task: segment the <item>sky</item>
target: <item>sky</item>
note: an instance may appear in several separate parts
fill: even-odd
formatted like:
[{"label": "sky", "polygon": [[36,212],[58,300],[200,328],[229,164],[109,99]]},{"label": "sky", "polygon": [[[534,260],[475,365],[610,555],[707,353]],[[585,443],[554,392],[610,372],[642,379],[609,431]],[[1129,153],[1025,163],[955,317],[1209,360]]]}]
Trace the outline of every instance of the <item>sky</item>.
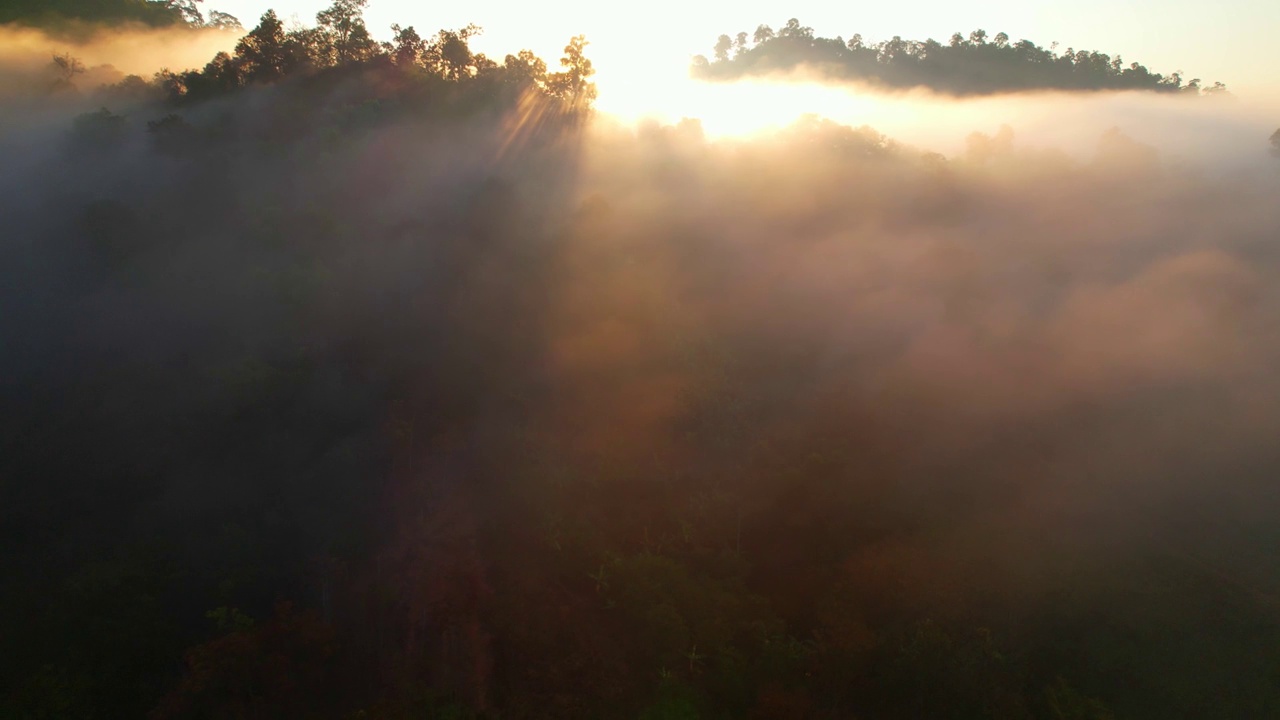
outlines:
[{"label": "sky", "polygon": [[[746,0],[730,3],[701,3],[671,0],[649,0],[631,5],[568,0],[550,4],[499,0],[451,5],[405,0],[371,0],[365,18],[376,37],[387,38],[390,24],[413,25],[423,34],[473,23],[484,27],[484,35],[473,44],[476,49],[498,58],[527,46],[553,64],[568,37],[582,32],[592,43],[589,53],[604,79],[626,66],[632,78],[643,62],[677,70],[686,66],[691,54],[709,54],[718,34],[752,30],[761,23],[778,28],[793,16],[822,36],[861,34],[870,43],[898,35],[910,39],[934,38],[944,42],[953,33],[983,28],[992,36],[1003,30],[1015,41],[1026,38],[1045,46],[1054,41],[1072,47],[1122,55],[1127,62],[1139,61],[1155,72],[1184,71],[1184,77],[1224,82],[1236,93],[1269,91],[1275,84],[1274,73],[1280,70],[1280,43],[1274,39],[1280,24],[1280,2],[1269,0],[1166,0],[1158,4],[1133,0],[1053,0],[994,0],[960,3],[950,0],[909,0],[878,5],[801,0],[785,3]],[[232,13],[250,28],[269,6],[280,15],[309,25],[330,0],[205,0],[205,7]]]}]

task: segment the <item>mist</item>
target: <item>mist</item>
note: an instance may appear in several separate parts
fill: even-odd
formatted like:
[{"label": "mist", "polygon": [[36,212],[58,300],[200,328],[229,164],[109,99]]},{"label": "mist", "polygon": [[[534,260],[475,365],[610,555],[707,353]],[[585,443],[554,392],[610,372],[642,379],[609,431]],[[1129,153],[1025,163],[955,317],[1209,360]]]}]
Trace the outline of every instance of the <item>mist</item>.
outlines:
[{"label": "mist", "polygon": [[38,90],[42,79],[46,85],[51,80],[50,61],[54,55],[70,54],[85,65],[87,76],[78,81],[87,90],[116,82],[131,74],[148,78],[162,68],[182,69],[202,66],[217,52],[232,49],[242,31],[180,28],[165,29],[140,26],[84,27],[74,31],[68,29],[55,33],[35,28],[3,26],[0,30],[0,90],[4,95],[32,92],[34,84]]},{"label": "mist", "polygon": [[963,155],[973,132],[994,133],[1007,124],[1023,148],[1066,153],[1078,160],[1090,159],[1102,134],[1115,128],[1158,150],[1165,162],[1187,162],[1212,172],[1257,170],[1271,165],[1263,150],[1280,114],[1280,96],[1259,91],[1221,96],[1191,97],[1136,91],[1087,92],[1029,91],[958,98],[924,89],[890,90],[872,85],[832,81],[804,68],[763,77],[711,84],[688,77],[687,68],[660,68],[623,72],[604,64],[600,108],[626,124],[648,120],[671,125],[686,117],[698,119],[710,139],[739,138],[775,132],[810,114],[855,127],[869,126],[901,143],[950,156]]},{"label": "mist", "polygon": [[[668,94],[668,106],[609,112],[573,112],[537,94],[421,79],[373,62],[235,90],[210,101],[175,105],[78,80],[76,94],[14,89],[0,114],[15,119],[0,149],[0,408],[0,498],[6,614],[29,619],[6,629],[4,675],[21,679],[4,700],[18,717],[55,707],[182,718],[247,708],[250,716],[401,717],[413,712],[516,717],[1265,717],[1274,711],[1280,565],[1274,558],[1280,346],[1280,163],[1266,152],[1278,115],[1268,100],[1163,98],[1133,93],[1025,94],[966,99],[763,82]],[[133,73],[202,65],[228,38],[210,35],[205,50],[164,35],[120,33],[71,48],[87,64]],[[61,44],[29,33],[1,42],[5,66],[38,72]],[[755,106],[776,126],[734,123]]]}]

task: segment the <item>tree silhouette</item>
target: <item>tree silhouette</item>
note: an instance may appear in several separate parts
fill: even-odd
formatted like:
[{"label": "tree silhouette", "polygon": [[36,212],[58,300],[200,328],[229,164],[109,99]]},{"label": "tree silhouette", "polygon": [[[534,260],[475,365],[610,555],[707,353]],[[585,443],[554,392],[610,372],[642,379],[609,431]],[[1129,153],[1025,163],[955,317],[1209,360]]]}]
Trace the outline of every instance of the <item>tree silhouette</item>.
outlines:
[{"label": "tree silhouette", "polygon": [[168,26],[188,24],[197,27],[202,24],[202,17],[195,3],[200,0],[6,0],[0,3],[0,23],[15,23],[61,29],[77,21],[103,24],[140,23],[151,26]]},{"label": "tree silhouette", "polygon": [[73,89],[75,76],[85,73],[85,66],[80,60],[67,53],[53,55],[51,64],[55,77],[52,87],[54,91]]},{"label": "tree silhouette", "polygon": [[317,14],[317,27],[326,37],[327,42],[332,46],[332,53],[338,63],[368,60],[378,48],[368,31],[363,18],[363,12],[369,0],[335,0],[333,5]]},{"label": "tree silhouette", "polygon": [[403,27],[397,24],[392,26],[394,36],[391,42],[384,45],[385,51],[389,53],[395,65],[404,68],[420,68],[427,57],[427,43],[416,31],[413,26]]},{"label": "tree silhouette", "polygon": [[589,107],[597,96],[596,85],[589,80],[595,73],[591,60],[586,57],[585,48],[588,44],[584,36],[579,35],[572,38],[564,49],[564,56],[559,60],[562,70],[549,76],[547,82],[548,89],[553,96],[558,98],[571,108]]},{"label": "tree silhouette", "polygon": [[1141,90],[1209,95],[1226,93],[1226,87],[1219,82],[1205,88],[1197,78],[1184,83],[1182,74],[1157,75],[1138,63],[1124,64],[1120,57],[1069,48],[1057,55],[1056,45],[1047,50],[1026,39],[1013,43],[1005,32],[998,33],[989,42],[986,30],[976,29],[967,36],[955,32],[946,46],[932,39],[913,41],[898,36],[869,46],[859,33],[849,39],[815,37],[813,30],[793,18],[776,35],[763,24],[756,29],[751,48],[741,41],[731,58],[729,51],[735,47],[728,35],[721,35],[714,48],[712,62],[701,56],[694,58],[693,76],[709,80],[724,80],[788,70],[805,64],[832,78],[854,80],[893,88],[926,87],[942,92],[961,95],[1036,89],[1090,90]]},{"label": "tree silhouette", "polygon": [[716,61],[721,62],[726,62],[729,58],[729,53],[733,46],[732,40],[728,35],[722,34],[717,41],[714,51]]},{"label": "tree silhouette", "polygon": [[238,18],[228,13],[216,10],[212,10],[209,14],[209,17],[204,26],[214,29],[225,30],[239,30],[243,29],[242,25]]},{"label": "tree silhouette", "polygon": [[238,43],[235,49],[235,55],[241,70],[247,79],[253,82],[269,82],[282,78],[289,68],[284,27],[274,10],[269,10],[259,19],[259,24],[246,34]]}]

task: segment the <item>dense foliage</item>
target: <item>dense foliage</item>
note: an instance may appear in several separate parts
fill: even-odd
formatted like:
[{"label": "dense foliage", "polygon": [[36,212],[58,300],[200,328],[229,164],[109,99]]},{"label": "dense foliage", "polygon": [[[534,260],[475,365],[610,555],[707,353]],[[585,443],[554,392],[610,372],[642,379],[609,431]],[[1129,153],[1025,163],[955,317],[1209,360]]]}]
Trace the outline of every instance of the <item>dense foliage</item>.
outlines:
[{"label": "dense foliage", "polygon": [[1220,93],[1226,91],[1221,82],[1202,89],[1199,78],[1185,81],[1180,72],[1164,75],[1152,72],[1137,62],[1125,64],[1121,56],[1068,48],[1058,53],[1055,45],[1048,50],[1027,39],[1014,42],[1003,32],[990,38],[984,29],[971,32],[967,38],[956,32],[946,45],[935,40],[913,41],[897,37],[877,43],[867,43],[859,33],[849,39],[816,37],[812,28],[802,26],[797,19],[790,19],[778,32],[763,24],[751,34],[721,35],[716,43],[712,60],[697,55],[692,68],[696,77],[712,80],[726,80],[784,72],[805,67],[832,79],[853,80],[891,88],[926,88],[946,94],[968,95],[1031,90],[1142,90],[1160,92]]},{"label": "dense foliage", "polygon": [[476,27],[374,43],[355,0],[339,0],[310,27],[286,32],[273,12],[207,67],[72,93],[77,63],[63,57],[57,91],[0,146],[0,211],[11,234],[0,246],[1,336],[0,402],[0,718],[1051,718],[1271,717],[1279,713],[1275,467],[1277,271],[1275,183],[1219,181],[1162,165],[1152,148],[1110,132],[1090,163],[1016,150],[1010,131],[971,137],[967,154],[950,159],[901,147],[879,133],[810,118],[768,140],[707,143],[696,122],[610,132],[587,125],[595,92],[585,38],[572,38],[556,72],[527,50],[497,63],[469,49]]},{"label": "dense foliage", "polygon": [[[566,46],[561,71],[549,73],[545,62],[527,50],[506,57],[502,64],[470,50],[468,39],[481,31],[475,25],[459,30],[441,30],[432,38],[422,38],[413,27],[394,26],[394,39],[381,44],[372,38],[361,16],[367,0],[339,0],[330,8],[318,14],[316,26],[287,31],[273,10],[264,14],[258,25],[240,40],[233,53],[219,53],[203,69],[175,73],[166,70],[156,75],[153,83],[173,105],[199,103],[249,85],[268,84],[332,70],[382,73],[385,79],[403,86],[391,94],[398,103],[414,96],[424,101],[449,98],[451,103],[465,97],[477,102],[509,102],[521,98],[532,103],[531,92],[545,102],[557,102],[564,113],[587,110],[595,97],[595,85],[588,80],[594,71],[584,52],[586,41],[579,35]],[[140,87],[139,78],[122,82],[118,89],[126,91]]]},{"label": "dense foliage", "polygon": [[229,14],[215,10],[210,11],[207,18],[197,5],[201,0],[0,0],[0,24],[13,23],[55,30],[84,29],[89,26],[136,24],[155,27],[197,27],[232,28],[240,26],[238,20]]}]

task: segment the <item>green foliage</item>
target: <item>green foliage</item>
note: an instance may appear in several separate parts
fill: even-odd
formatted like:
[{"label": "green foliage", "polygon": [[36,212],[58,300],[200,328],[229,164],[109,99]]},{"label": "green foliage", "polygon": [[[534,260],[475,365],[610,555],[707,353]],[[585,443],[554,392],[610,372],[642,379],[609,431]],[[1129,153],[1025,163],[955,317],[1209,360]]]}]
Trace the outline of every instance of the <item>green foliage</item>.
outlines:
[{"label": "green foliage", "polygon": [[771,616],[765,599],[749,593],[731,578],[718,578],[694,570],[675,559],[646,553],[626,558],[618,558],[600,567],[592,576],[597,591],[642,630],[645,647],[636,649],[656,674],[664,668],[684,677],[697,677],[714,666],[735,647],[755,649],[778,630],[779,622]]},{"label": "green foliage", "polygon": [[337,64],[369,60],[379,49],[369,33],[362,16],[369,0],[336,0],[331,7],[317,14],[317,27],[330,49],[326,51],[326,55],[331,54]]},{"label": "green foliage", "polygon": [[192,15],[195,6],[188,0],[184,2],[175,2],[171,0],[3,0],[0,4],[0,23],[17,23],[53,29],[65,28],[74,21],[97,24],[141,23],[152,26],[167,26],[182,25],[190,22],[199,23],[199,14]]},{"label": "green foliage", "polygon": [[1045,702],[1050,720],[1113,720],[1114,716],[1101,701],[1094,698],[1085,697],[1069,685],[1065,679],[1058,677],[1053,684],[1045,688]]},{"label": "green foliage", "polygon": [[206,613],[206,618],[212,621],[217,631],[224,635],[239,632],[245,632],[251,630],[254,625],[253,619],[241,612],[238,608],[222,606]]},{"label": "green foliage", "polygon": [[56,77],[54,86],[55,90],[75,87],[73,81],[76,76],[85,73],[85,68],[82,62],[68,53],[54,55],[51,64]]},{"label": "green foliage", "polygon": [[768,26],[760,25],[752,36],[755,44],[747,48],[744,33],[736,47],[727,35],[721,35],[715,45],[712,63],[699,55],[693,66],[694,76],[710,80],[722,80],[787,71],[805,65],[831,78],[853,80],[894,88],[924,87],[943,93],[967,95],[1039,89],[1076,90],[1139,90],[1215,95],[1227,92],[1221,82],[1202,89],[1199,78],[1185,82],[1181,74],[1157,75],[1138,63],[1125,64],[1119,56],[1068,48],[1059,54],[1025,39],[1015,43],[1002,31],[989,43],[986,30],[973,30],[967,39],[957,32],[946,46],[934,40],[914,41],[897,37],[875,44],[866,44],[859,33],[848,41],[814,36],[812,28],[804,27],[794,18],[775,34]]},{"label": "green foliage", "polygon": [[894,675],[908,693],[917,698],[919,712],[924,716],[934,718],[960,718],[983,717],[1004,719],[1031,718],[1030,709],[1022,695],[1023,677],[1013,661],[997,647],[989,629],[961,630],[927,619],[917,624],[907,637],[895,660]]},{"label": "green foliage", "polygon": [[72,142],[79,148],[90,150],[107,149],[117,146],[125,139],[127,132],[127,121],[125,117],[113,113],[104,107],[99,110],[79,115],[73,121],[71,135]]},{"label": "green foliage", "polygon": [[[401,78],[417,82],[420,93],[468,112],[470,107],[525,103],[524,113],[538,124],[552,117],[570,119],[587,114],[597,96],[592,63],[585,55],[586,39],[581,35],[571,39],[560,62],[561,71],[549,74],[546,63],[527,49],[506,57],[502,65],[471,50],[470,40],[483,31],[473,24],[457,30],[441,30],[425,39],[412,27],[392,26],[393,40],[380,44],[373,41],[362,16],[368,0],[339,0],[317,14],[317,26],[286,31],[283,23],[272,9],[263,14],[258,24],[240,39],[233,54],[219,53],[202,70],[162,71],[155,76],[153,86],[173,104],[192,104],[222,96],[244,87],[310,78],[326,72],[367,72],[385,75],[392,71]],[[447,81],[453,86],[446,89],[439,81]]]},{"label": "green foliage", "polygon": [[638,720],[699,720],[702,716],[698,709],[695,697],[688,687],[669,682],[663,684],[654,702],[639,713]]},{"label": "green foliage", "polygon": [[564,55],[560,61],[562,70],[547,77],[546,83],[550,94],[562,101],[572,108],[588,108],[597,96],[597,90],[594,83],[588,79],[595,73],[592,63],[585,55],[586,39],[580,35],[572,38],[564,50]]},{"label": "green foliage", "polygon": [[[273,10],[268,10],[261,18],[258,25],[240,40],[235,49],[235,55],[238,62],[238,69],[249,82],[270,82],[280,78],[296,64],[297,54],[289,51],[293,46],[286,47],[286,39],[283,24]],[[226,72],[217,64],[205,70],[221,75]]]},{"label": "green foliage", "polygon": [[331,693],[324,689],[332,671],[333,633],[314,612],[295,612],[288,603],[280,603],[272,620],[259,624],[252,624],[232,610],[225,613],[213,612],[215,619],[225,620],[225,635],[188,651],[186,659],[188,671],[181,684],[150,714],[154,720],[176,720],[180,718],[249,717],[305,717],[333,711],[328,704]]},{"label": "green foliage", "polygon": [[171,113],[158,120],[148,122],[148,132],[151,137],[157,151],[163,154],[178,157],[190,156],[198,147],[200,142],[200,134],[198,130],[179,115]]}]

